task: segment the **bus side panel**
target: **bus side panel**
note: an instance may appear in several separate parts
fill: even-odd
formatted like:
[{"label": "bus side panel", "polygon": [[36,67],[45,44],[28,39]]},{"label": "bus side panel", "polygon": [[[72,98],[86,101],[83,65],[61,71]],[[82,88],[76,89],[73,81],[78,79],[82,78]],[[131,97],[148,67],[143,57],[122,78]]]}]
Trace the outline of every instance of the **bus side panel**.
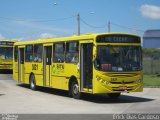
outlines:
[{"label": "bus side panel", "polygon": [[75,76],[77,79],[79,76],[79,72],[77,68],[77,64],[73,63],[70,63],[72,64],[66,63],[65,65],[61,63],[55,63],[53,64],[52,65],[52,70],[51,68],[52,74],[52,82],[51,80],[52,85],[50,85],[54,88],[62,89],[64,90],[68,90],[69,79],[71,76]]},{"label": "bus side panel", "polygon": [[18,62],[14,62],[13,65],[13,79],[18,82]]},{"label": "bus side panel", "polygon": [[80,75],[79,71],[80,73],[79,68],[79,64],[77,63],[69,63],[71,64],[67,63],[65,65],[64,72],[65,76],[71,77],[72,76],[76,76],[74,77],[79,78],[80,76]]},{"label": "bus side panel", "polygon": [[25,71],[24,76],[24,83],[29,84],[29,79],[31,71],[32,73],[32,68],[31,70],[32,66],[31,63],[27,62],[25,62],[24,67]]},{"label": "bus side panel", "polygon": [[51,87],[59,89],[62,89],[62,81],[66,80],[65,79],[64,77],[56,76],[52,76],[52,83]]},{"label": "bus side panel", "polygon": [[41,86],[43,86],[43,72],[42,63],[37,63],[31,62],[33,63],[25,62],[25,83],[29,84],[29,79],[31,78],[29,78],[32,72],[34,74],[36,81],[36,85]]},{"label": "bus side panel", "polygon": [[30,74],[25,74],[24,77],[24,82],[25,84],[29,84],[29,80]]},{"label": "bus side panel", "polygon": [[36,85],[39,86],[43,86],[44,82],[43,84],[43,75],[40,75],[36,74],[35,77],[36,81]]},{"label": "bus side panel", "polygon": [[79,78],[80,78],[79,69],[78,63],[66,63],[64,69],[64,74],[67,78],[68,76],[68,79],[66,83],[65,82],[65,81],[62,82],[63,88],[68,88],[69,85],[69,81],[70,77],[74,76],[77,80],[77,83]]},{"label": "bus side panel", "polygon": [[44,85],[43,80],[43,63],[41,62],[37,63],[39,62],[33,62],[31,68],[32,66],[32,72],[34,73],[36,81],[36,85],[41,86],[43,86]]},{"label": "bus side panel", "polygon": [[53,88],[62,89],[62,84],[64,80],[65,82],[66,77],[65,79],[64,72],[64,63],[54,63],[53,65],[52,63],[51,72],[52,76],[51,81],[52,84],[51,85]]}]

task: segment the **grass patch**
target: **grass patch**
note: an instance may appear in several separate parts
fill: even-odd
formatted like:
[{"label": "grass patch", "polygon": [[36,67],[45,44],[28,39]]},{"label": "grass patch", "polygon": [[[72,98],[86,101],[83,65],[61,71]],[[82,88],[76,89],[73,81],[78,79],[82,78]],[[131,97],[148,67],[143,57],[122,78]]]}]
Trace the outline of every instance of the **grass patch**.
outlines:
[{"label": "grass patch", "polygon": [[160,75],[158,74],[145,74],[144,77],[144,86],[147,87],[160,87]]}]

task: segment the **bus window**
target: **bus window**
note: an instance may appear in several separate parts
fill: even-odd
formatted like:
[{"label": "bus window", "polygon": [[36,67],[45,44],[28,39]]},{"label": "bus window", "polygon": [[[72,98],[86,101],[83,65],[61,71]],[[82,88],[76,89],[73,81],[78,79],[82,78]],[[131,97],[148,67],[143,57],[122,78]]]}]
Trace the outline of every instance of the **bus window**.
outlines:
[{"label": "bus window", "polygon": [[0,59],[5,59],[5,48],[1,47],[0,48]]},{"label": "bus window", "polygon": [[55,43],[54,46],[54,53],[53,57],[54,55],[53,61],[59,63],[64,62],[64,52],[65,48],[64,47],[64,43]]},{"label": "bus window", "polygon": [[6,47],[8,48],[2,47],[0,47],[0,59],[7,60],[12,60],[13,54],[12,55],[13,51],[13,48],[11,47]]},{"label": "bus window", "polygon": [[78,46],[79,46],[78,42],[69,42],[67,43],[66,44],[66,62],[71,63],[69,62],[73,63],[77,63],[78,61]]},{"label": "bus window", "polygon": [[10,48],[6,48],[6,59],[8,60],[12,60],[13,56],[13,48],[9,47]]},{"label": "bus window", "polygon": [[34,62],[42,62],[42,44],[36,44],[38,45],[34,45]]},{"label": "bus window", "polygon": [[28,62],[32,62],[33,58],[33,45],[26,45],[25,53],[26,57],[25,55],[25,61]]}]

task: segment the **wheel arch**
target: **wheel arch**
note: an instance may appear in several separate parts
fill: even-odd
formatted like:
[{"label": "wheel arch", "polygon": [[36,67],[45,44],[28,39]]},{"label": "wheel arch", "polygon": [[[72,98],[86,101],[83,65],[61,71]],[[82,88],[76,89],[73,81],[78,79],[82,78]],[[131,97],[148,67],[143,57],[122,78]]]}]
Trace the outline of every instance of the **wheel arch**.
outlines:
[{"label": "wheel arch", "polygon": [[[32,72],[31,72],[29,76],[29,84],[31,81],[31,76],[35,74]],[[34,75],[34,77],[35,77],[35,76]]]},{"label": "wheel arch", "polygon": [[70,77],[68,87],[70,91],[71,89],[72,82],[77,82],[75,83],[79,84],[77,77],[75,77],[74,75]]}]

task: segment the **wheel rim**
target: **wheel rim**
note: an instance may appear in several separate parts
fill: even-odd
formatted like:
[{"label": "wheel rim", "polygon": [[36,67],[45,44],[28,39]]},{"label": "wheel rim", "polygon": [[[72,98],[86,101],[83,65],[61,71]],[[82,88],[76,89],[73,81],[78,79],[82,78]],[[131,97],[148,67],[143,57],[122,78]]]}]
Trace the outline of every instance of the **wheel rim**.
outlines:
[{"label": "wheel rim", "polygon": [[34,88],[35,84],[34,86],[34,81],[32,79],[31,84],[31,88]]},{"label": "wheel rim", "polygon": [[78,86],[79,85],[75,84],[73,86],[73,94],[77,95],[79,93]]},{"label": "wheel rim", "polygon": [[34,88],[35,86],[34,80],[34,76],[32,76],[31,79],[31,88]]}]

